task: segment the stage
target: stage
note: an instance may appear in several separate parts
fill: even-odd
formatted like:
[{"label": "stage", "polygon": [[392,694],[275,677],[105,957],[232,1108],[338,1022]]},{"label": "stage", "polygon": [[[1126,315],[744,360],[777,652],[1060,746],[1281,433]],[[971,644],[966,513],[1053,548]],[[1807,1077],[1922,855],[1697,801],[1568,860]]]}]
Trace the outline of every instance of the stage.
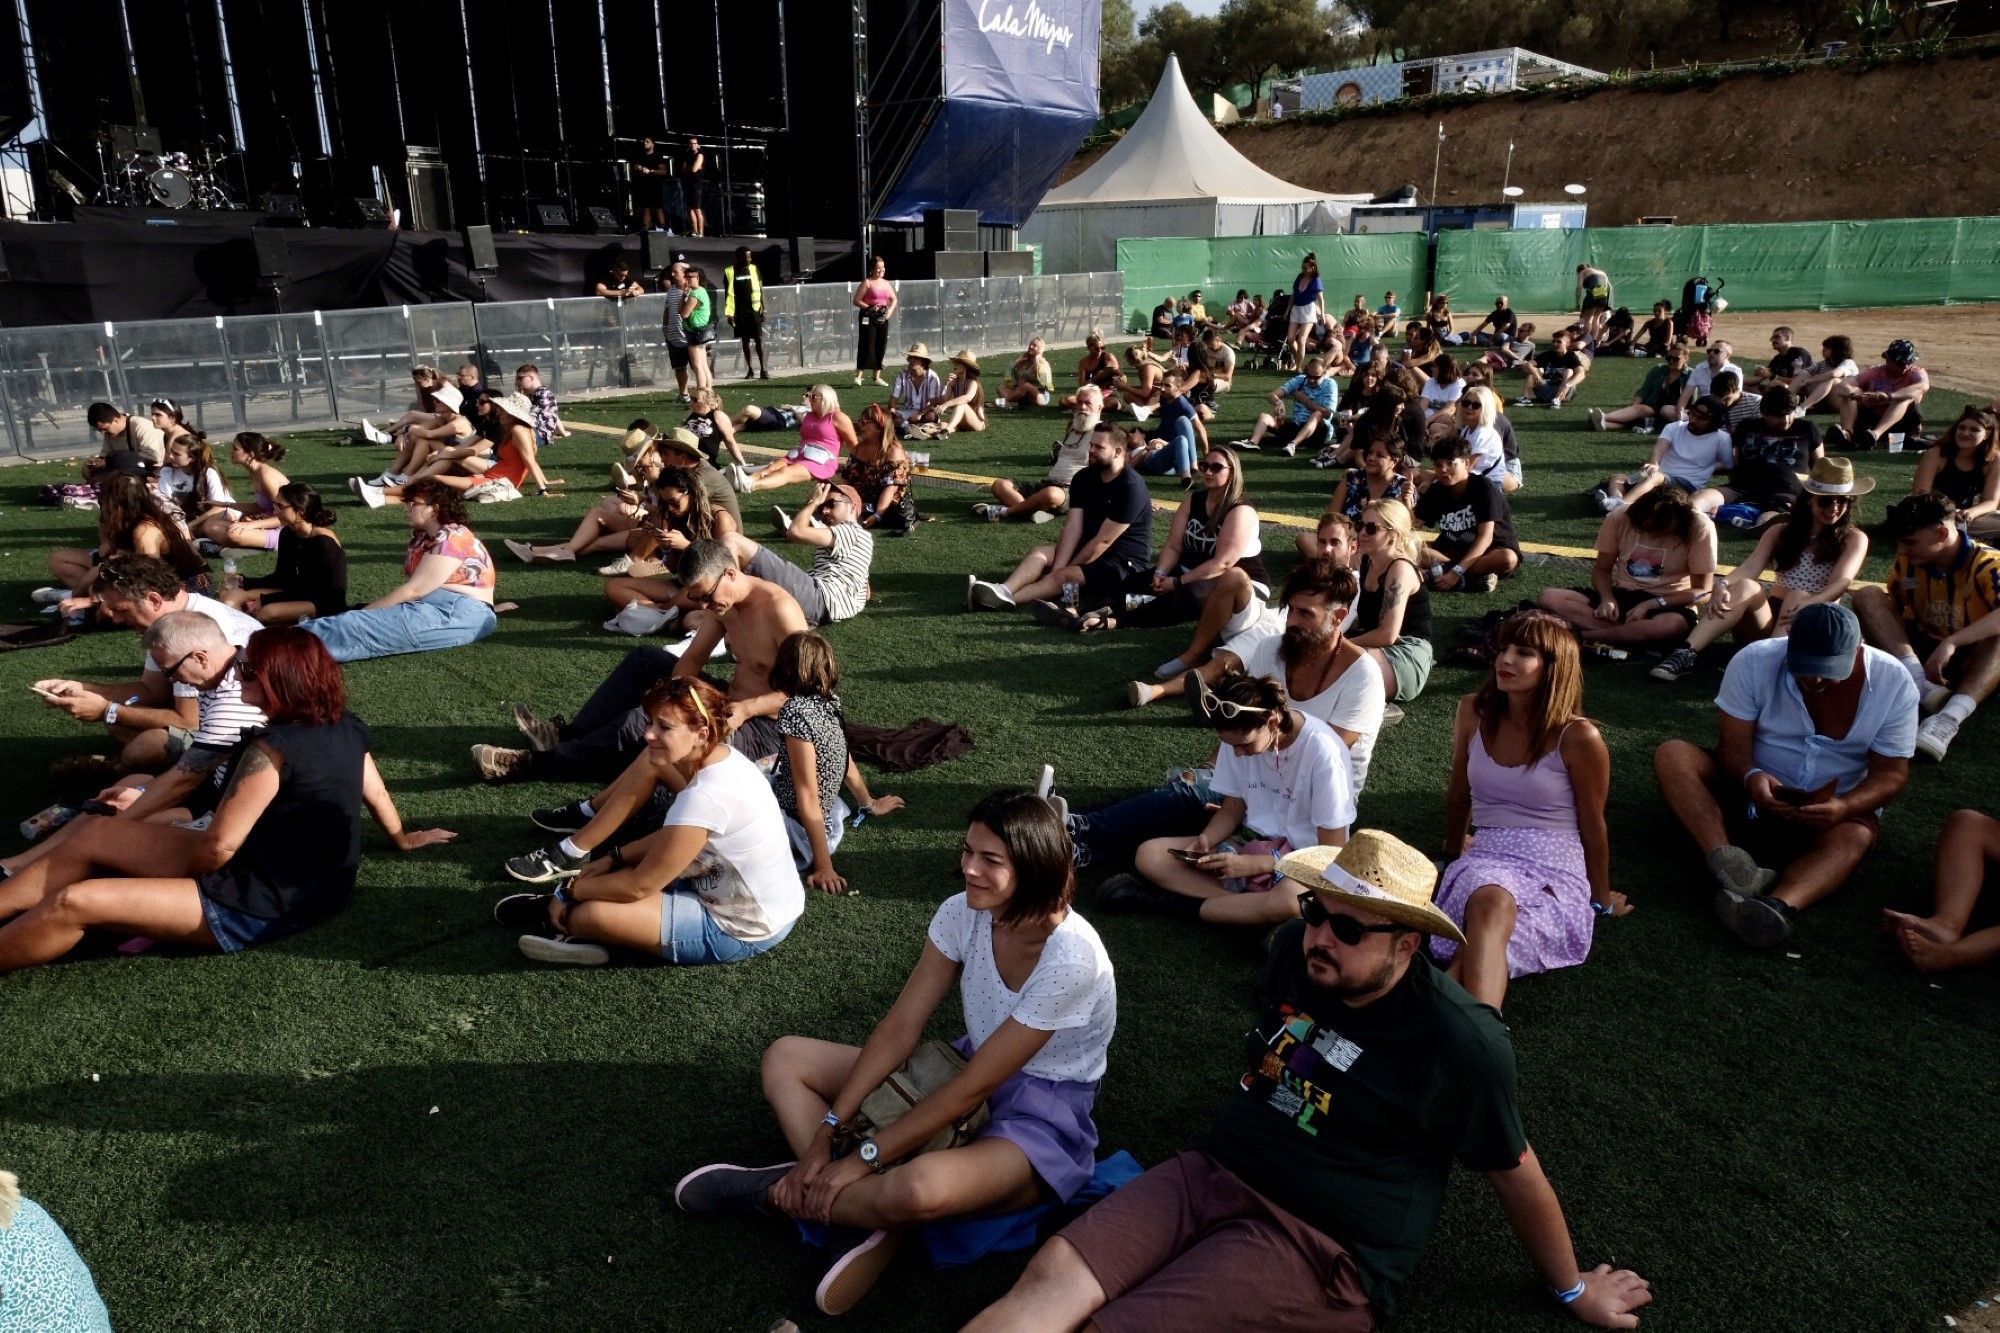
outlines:
[{"label": "stage", "polygon": [[[260,213],[85,208],[72,223],[0,223],[8,280],[0,283],[0,326],[17,327],[378,307],[446,300],[522,300],[590,295],[613,261],[622,256],[637,274],[643,269],[643,244],[639,235],[494,234],[500,268],[481,284],[467,266],[463,240],[456,234],[345,228],[259,227],[285,238],[287,278],[275,291],[261,277],[251,230],[264,220]],[[795,280],[787,243],[766,237],[660,236],[655,240],[703,269],[714,288],[738,246],[750,246],[766,284]],[[854,252],[853,242],[821,242],[816,247],[814,269],[834,267]]]}]

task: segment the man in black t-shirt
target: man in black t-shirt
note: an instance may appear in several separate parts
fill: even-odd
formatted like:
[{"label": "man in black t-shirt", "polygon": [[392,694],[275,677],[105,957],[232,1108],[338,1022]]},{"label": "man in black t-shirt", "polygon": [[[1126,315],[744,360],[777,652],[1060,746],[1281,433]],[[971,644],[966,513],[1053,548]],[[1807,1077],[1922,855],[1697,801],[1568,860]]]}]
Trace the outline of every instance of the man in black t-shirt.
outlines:
[{"label": "man in black t-shirt", "polygon": [[1509,297],[1503,293],[1495,297],[1495,306],[1465,338],[1466,342],[1477,345],[1501,345],[1513,339],[1518,327],[1518,316],[1511,307]]},{"label": "man in black t-shirt", "polygon": [[1178,312],[1178,305],[1172,297],[1167,297],[1152,313],[1146,350],[1153,351],[1153,339],[1165,339],[1170,345],[1174,335],[1174,325]]},{"label": "man in black t-shirt", "polygon": [[1756,368],[1747,387],[1750,392],[1757,392],[1773,383],[1785,384],[1812,366],[1814,359],[1809,350],[1794,343],[1794,331],[1788,326],[1780,326],[1771,331],[1770,344],[1774,354],[1766,366]]},{"label": "man in black t-shirt", "polygon": [[1540,405],[1554,408],[1560,407],[1572,397],[1585,378],[1589,364],[1577,349],[1575,335],[1565,328],[1552,336],[1551,347],[1523,364],[1529,392],[1516,399],[1516,406]]},{"label": "man in black t-shirt", "polygon": [[1143,480],[1127,464],[1121,433],[1109,423],[1099,423],[1090,439],[1087,466],[1070,481],[1070,510],[1058,542],[1033,548],[1003,583],[990,583],[968,576],[967,609],[998,611],[1027,606],[1042,620],[1071,625],[1079,614],[1111,605],[1121,597],[1126,578],[1150,563],[1151,499]]},{"label": "man in black t-shirt", "polygon": [[1454,435],[1435,442],[1430,450],[1436,477],[1421,493],[1414,511],[1419,522],[1437,532],[1436,541],[1425,545],[1423,576],[1432,589],[1493,592],[1500,578],[1510,575],[1520,566],[1520,550],[1507,499],[1498,486],[1485,478],[1471,476],[1470,447],[1462,437]]},{"label": "man in black t-shirt", "polygon": [[1103,1333],[1201,1327],[1351,1333],[1373,1330],[1432,1238],[1454,1162],[1484,1174],[1549,1293],[1583,1323],[1625,1327],[1652,1296],[1645,1280],[1629,1270],[1579,1268],[1562,1208],[1519,1123],[1512,1049],[1499,1013],[1477,1001],[1422,953],[1423,934],[1461,938],[1460,928],[1432,902],[1437,873],[1423,853],[1382,832],[1361,829],[1344,848],[1312,847],[1283,856],[1276,891],[1298,895],[1302,920],[1279,927],[1255,995],[1260,1017],[1245,1037],[1245,1069],[1210,1129],[1192,1147],[1106,1197],[1042,1248],[1012,1291],[968,1326],[969,1333],[1089,1326]]},{"label": "man in black t-shirt", "polygon": [[1759,522],[1788,516],[1804,489],[1800,474],[1809,471],[1814,461],[1825,454],[1816,428],[1799,414],[1796,394],[1781,382],[1761,395],[1759,417],[1736,426],[1732,432],[1735,461],[1728,484],[1704,489],[1695,496],[1696,507],[1706,513],[1723,503],[1753,503],[1761,511]]}]

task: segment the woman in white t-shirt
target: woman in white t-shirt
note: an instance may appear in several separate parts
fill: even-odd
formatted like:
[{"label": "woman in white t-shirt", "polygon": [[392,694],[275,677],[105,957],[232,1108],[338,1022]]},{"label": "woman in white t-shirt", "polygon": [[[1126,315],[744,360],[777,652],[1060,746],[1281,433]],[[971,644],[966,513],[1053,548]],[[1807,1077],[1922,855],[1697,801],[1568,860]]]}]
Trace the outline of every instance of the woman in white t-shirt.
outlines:
[{"label": "woman in white t-shirt", "polygon": [[1099,887],[1097,903],[1108,910],[1148,911],[1226,925],[1269,925],[1296,917],[1299,908],[1292,895],[1272,892],[1277,861],[1285,852],[1311,845],[1344,845],[1356,814],[1353,768],[1347,744],[1328,724],[1292,705],[1279,678],[1225,670],[1212,684],[1195,679],[1190,700],[1197,717],[1216,731],[1220,743],[1210,789],[1219,801],[1200,834],[1160,837],[1141,843],[1134,862],[1137,873],[1114,876]]},{"label": "woman in white t-shirt", "polygon": [[568,838],[549,851],[534,853],[536,874],[520,873],[530,857],[509,862],[509,873],[534,883],[560,882],[553,893],[521,893],[503,899],[493,910],[498,923],[530,930],[519,939],[522,953],[538,962],[604,965],[612,945],[653,954],[679,965],[735,962],[755,957],[783,942],[804,911],[805,892],[792,858],[783,816],[769,783],[756,765],[728,744],[728,701],[721,691],[701,680],[672,677],[649,690],[642,705],[650,721],[644,754],[593,805],[593,826],[617,827],[673,793],[660,828],[593,861]]},{"label": "woman in white t-shirt", "polygon": [[1421,393],[1428,420],[1445,428],[1447,433],[1457,427],[1456,407],[1467,387],[1455,358],[1447,353],[1437,357],[1428,367],[1424,375]]},{"label": "woman in white t-shirt", "polygon": [[[1093,1176],[1098,1135],[1091,1113],[1117,1019],[1113,966],[1096,932],[1071,906],[1074,883],[1069,840],[1051,803],[1023,792],[1002,792],[984,798],[970,814],[959,865],[965,889],[944,902],[932,919],[922,953],[893,1007],[860,1048],[794,1035],[777,1040],[763,1055],[762,1088],[798,1161],[753,1169],[719,1162],[693,1171],[676,1186],[676,1204],[693,1214],[773,1212],[836,1226],[835,1258],[817,1291],[819,1309],[834,1316],[852,1308],[887,1265],[909,1226],[955,1218],[1008,1213],[1074,1196]],[[861,1135],[844,1156],[834,1153],[866,1097],[908,1061],[955,984],[960,991],[966,1035],[952,1044],[968,1064],[886,1128]],[[992,1117],[969,1144],[926,1152],[921,1145],[985,1103]]]},{"label": "woman in white t-shirt", "polygon": [[1524,483],[1520,460],[1506,460],[1503,439],[1497,428],[1500,400],[1490,388],[1475,386],[1464,393],[1457,404],[1458,434],[1465,440],[1470,450],[1470,469],[1473,476],[1486,478],[1510,494]]}]

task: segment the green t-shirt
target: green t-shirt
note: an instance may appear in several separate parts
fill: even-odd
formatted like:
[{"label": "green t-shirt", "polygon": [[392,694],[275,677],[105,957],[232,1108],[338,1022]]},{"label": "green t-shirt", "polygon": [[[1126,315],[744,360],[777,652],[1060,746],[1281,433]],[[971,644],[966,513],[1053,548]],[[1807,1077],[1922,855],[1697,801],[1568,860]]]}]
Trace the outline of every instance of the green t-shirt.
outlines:
[{"label": "green t-shirt", "polygon": [[710,324],[712,319],[712,298],[706,287],[696,286],[690,292],[695,304],[691,312],[685,316],[684,321],[686,328],[695,331],[705,330]]},{"label": "green t-shirt", "polygon": [[1354,1009],[1310,986],[1303,957],[1303,922],[1293,922],[1278,932],[1256,994],[1263,1016],[1246,1037],[1247,1073],[1209,1131],[1195,1144],[1252,1187],[1344,1247],[1354,1257],[1375,1308],[1388,1312],[1392,1288],[1409,1274],[1434,1230],[1453,1160],[1481,1172],[1517,1167],[1527,1147],[1516,1104],[1514,1062],[1508,1035],[1497,1011],[1480,1003],[1419,953],[1395,988],[1372,1004]]},{"label": "green t-shirt", "polygon": [[1661,406],[1677,403],[1681,392],[1685,386],[1687,373],[1684,368],[1669,387],[1670,367],[1663,363],[1650,368],[1637,394],[1641,402],[1656,409]]}]

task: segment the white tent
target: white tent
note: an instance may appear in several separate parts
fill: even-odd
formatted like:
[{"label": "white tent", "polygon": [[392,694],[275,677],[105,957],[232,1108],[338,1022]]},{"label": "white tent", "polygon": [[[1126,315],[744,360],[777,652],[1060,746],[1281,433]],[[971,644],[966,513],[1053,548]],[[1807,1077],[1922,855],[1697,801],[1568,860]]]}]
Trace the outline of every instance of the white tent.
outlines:
[{"label": "white tent", "polygon": [[1042,246],[1045,272],[1107,271],[1115,267],[1116,242],[1122,237],[1199,237],[1297,234],[1320,206],[1344,215],[1346,204],[1367,201],[1368,195],[1334,195],[1295,186],[1261,169],[1229,145],[1203,115],[1183,80],[1177,58],[1170,55],[1150,103],[1120,141],[1084,172],[1049,192],[1021,230],[1021,240]]}]

